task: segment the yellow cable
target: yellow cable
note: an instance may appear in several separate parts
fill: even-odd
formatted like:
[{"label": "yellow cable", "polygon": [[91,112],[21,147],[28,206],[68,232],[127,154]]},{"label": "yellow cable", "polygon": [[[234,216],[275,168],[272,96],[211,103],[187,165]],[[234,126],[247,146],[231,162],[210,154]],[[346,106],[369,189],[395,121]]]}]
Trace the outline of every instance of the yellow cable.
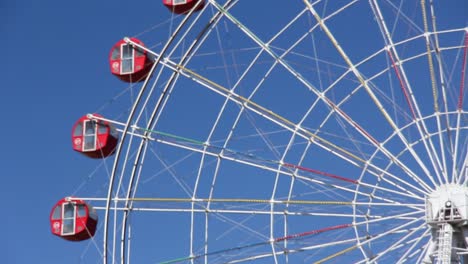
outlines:
[{"label": "yellow cable", "polygon": [[[435,74],[431,52],[429,39],[429,35],[427,35],[426,38],[426,43],[427,55],[430,73],[431,78],[432,90],[434,102],[434,106],[435,112],[439,112],[439,108],[437,103],[438,99],[438,94],[436,85],[436,81]],[[426,9],[425,4],[425,0],[421,0],[421,5],[423,18],[424,28],[426,34],[429,34],[429,29],[427,19]]]},{"label": "yellow cable", "polygon": [[348,252],[357,248],[358,246],[356,245],[354,246],[353,246],[338,252],[322,259],[316,262],[313,263],[315,264],[319,264],[324,263],[324,262],[336,257],[344,254]]}]

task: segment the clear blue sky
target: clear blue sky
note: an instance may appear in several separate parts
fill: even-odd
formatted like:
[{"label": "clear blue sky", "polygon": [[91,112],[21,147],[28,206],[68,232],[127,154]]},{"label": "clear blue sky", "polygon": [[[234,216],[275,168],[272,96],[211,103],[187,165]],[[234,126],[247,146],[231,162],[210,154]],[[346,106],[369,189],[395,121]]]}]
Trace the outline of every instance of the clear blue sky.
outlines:
[{"label": "clear blue sky", "polygon": [[[129,1],[78,1],[74,2],[56,1],[7,1],[0,2],[0,30],[5,59],[0,68],[2,83],[1,87],[0,108],[5,118],[1,133],[5,150],[0,155],[3,182],[1,195],[7,207],[2,215],[2,225],[9,226],[3,231],[7,238],[0,242],[2,255],[6,255],[6,264],[41,263],[76,263],[69,260],[69,256],[79,256],[83,250],[80,244],[67,243],[51,235],[48,220],[51,207],[60,199],[74,191],[84,179],[77,175],[84,174],[77,163],[88,161],[72,151],[70,139],[72,124],[81,116],[96,109],[111,98],[106,90],[113,94],[121,83],[109,73],[107,58],[111,46],[123,36],[134,34],[158,20],[158,15],[168,15],[158,1],[149,1],[143,5],[133,6],[129,12]],[[135,19],[135,23],[128,23],[128,15]],[[86,169],[86,176],[91,169]]]},{"label": "clear blue sky", "polygon": [[[118,1],[19,1],[8,0],[0,2],[0,45],[3,61],[0,65],[1,88],[0,111],[3,117],[0,133],[3,150],[0,155],[0,175],[3,179],[0,195],[6,206],[3,210],[1,224],[6,238],[0,242],[0,252],[6,253],[6,264],[45,263],[49,264],[80,263],[100,263],[96,262],[80,262],[86,244],[66,242],[52,235],[49,228],[49,214],[52,207],[58,200],[75,192],[97,165],[97,161],[91,161],[72,151],[70,139],[72,125],[82,115],[100,109],[127,86],[110,74],[107,58],[111,46],[124,36],[134,36],[163,21],[167,23],[171,16],[160,0]],[[371,54],[362,46],[367,41],[371,50],[375,51],[383,45],[381,41],[373,42],[366,39],[365,20],[356,18],[337,19],[341,22],[354,20],[360,26],[334,30],[343,38],[356,38],[356,42],[347,46],[356,61]],[[296,109],[304,114],[307,103],[303,101],[296,105],[287,99],[303,97],[300,92],[291,91],[286,93],[274,92],[275,96],[256,99],[259,103],[297,122],[302,115],[291,114],[287,110]],[[271,37],[269,22],[276,20],[275,15],[267,7],[252,3],[252,8],[238,18],[248,24],[258,19],[257,30],[259,36]],[[166,131],[200,140],[206,140],[207,131],[195,128],[196,123],[187,111],[185,125],[167,122]],[[447,22],[451,16],[457,28],[466,26],[467,16],[466,1],[462,1],[439,12],[442,21]],[[158,50],[167,38],[167,32],[163,29],[143,36]],[[316,45],[324,51],[320,56],[323,60],[333,60],[343,67],[344,63],[336,54],[324,54],[334,48],[328,43],[322,42]],[[327,162],[310,161],[312,167],[342,175],[345,168],[335,170],[331,157]],[[225,47],[235,46],[244,40],[229,39],[240,34],[231,24],[232,34],[222,35]],[[259,188],[252,198],[270,199],[272,179],[267,187]],[[254,147],[249,148],[250,141],[246,140],[237,145],[229,146],[236,150],[256,153]],[[271,76],[271,84],[277,82],[278,86],[301,86],[297,80],[277,80]],[[258,126],[265,132],[278,130],[277,126],[257,120]],[[220,71],[223,86],[228,85],[235,74]],[[269,138],[281,153],[284,149],[278,145],[287,144],[286,138]],[[169,257],[145,259],[146,264],[186,255],[170,255]],[[227,188],[218,198],[232,197],[242,190],[235,189],[232,195]],[[227,64],[235,64],[232,60],[238,59],[239,64],[247,62],[252,54],[246,54],[245,61],[240,58],[228,58]],[[262,158],[268,159],[275,156],[273,149],[259,154]],[[309,61],[297,58],[299,69],[307,69]],[[356,113],[356,107],[346,110],[357,120],[363,116]],[[180,155],[168,156],[169,161],[175,162],[187,153],[181,151]],[[253,145],[267,147],[261,138],[257,136]],[[336,74],[343,74],[343,69],[332,66],[322,71],[337,70]],[[288,183],[284,183],[279,196],[284,197],[287,193]],[[185,168],[187,172],[194,173],[197,162],[192,160],[193,167]],[[123,110],[107,110],[117,118]],[[365,126],[378,117],[373,116],[368,120],[360,120]],[[193,99],[181,99],[180,104],[194,103]],[[302,149],[297,155],[291,154],[291,160],[299,160]],[[99,187],[86,185],[89,194]],[[249,128],[244,130],[239,136],[255,132]],[[177,247],[177,240],[173,238],[166,242]],[[256,191],[254,187],[246,186],[246,193]],[[201,73],[209,74],[210,69],[199,68]],[[287,43],[287,39],[280,38],[276,44]],[[295,231],[302,232],[317,228],[316,226]],[[298,46],[298,53],[308,46]],[[343,142],[343,146],[352,148],[351,144]],[[317,125],[314,120],[310,120],[310,126]],[[182,132],[193,128],[192,134]],[[359,177],[358,173],[349,177],[355,179]],[[271,58],[265,57],[266,62],[271,64]],[[210,109],[202,105],[200,111]],[[374,24],[371,31],[378,32]],[[256,46],[250,43],[242,47]],[[324,77],[323,83],[331,82]],[[409,29],[404,34],[412,35]],[[274,107],[283,104],[289,107]],[[331,129],[338,124],[329,124]],[[360,105],[352,102],[351,107]],[[229,170],[229,164],[222,169]],[[377,128],[374,134],[380,135]],[[335,27],[332,20],[330,27]],[[231,184],[227,179],[226,186]]]}]

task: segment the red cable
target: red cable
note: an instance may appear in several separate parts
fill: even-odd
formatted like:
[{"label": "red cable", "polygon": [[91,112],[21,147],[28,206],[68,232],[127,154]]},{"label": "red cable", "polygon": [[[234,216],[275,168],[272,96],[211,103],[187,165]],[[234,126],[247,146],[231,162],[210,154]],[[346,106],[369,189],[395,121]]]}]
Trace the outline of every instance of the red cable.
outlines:
[{"label": "red cable", "polygon": [[329,173],[308,168],[293,164],[288,163],[284,163],[283,166],[292,168],[300,170],[309,172],[320,175],[336,179],[348,182],[355,184],[358,184],[358,181],[340,176]]}]

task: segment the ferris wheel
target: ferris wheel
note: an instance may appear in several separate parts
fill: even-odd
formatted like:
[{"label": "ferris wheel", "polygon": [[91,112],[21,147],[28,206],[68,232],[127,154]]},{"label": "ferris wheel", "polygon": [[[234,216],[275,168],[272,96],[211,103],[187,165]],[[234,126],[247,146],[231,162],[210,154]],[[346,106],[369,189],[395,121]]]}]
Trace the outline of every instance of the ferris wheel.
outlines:
[{"label": "ferris wheel", "polygon": [[468,263],[468,100],[467,96],[468,18],[463,1],[313,1],[284,1],[200,0],[163,0],[170,18],[135,36],[123,38],[110,48],[109,69],[126,87],[98,111],[83,115],[74,125],[71,139],[74,150],[94,159],[97,165],[79,189],[55,205],[50,216],[52,233],[67,240],[84,242],[82,263],[434,263]]}]

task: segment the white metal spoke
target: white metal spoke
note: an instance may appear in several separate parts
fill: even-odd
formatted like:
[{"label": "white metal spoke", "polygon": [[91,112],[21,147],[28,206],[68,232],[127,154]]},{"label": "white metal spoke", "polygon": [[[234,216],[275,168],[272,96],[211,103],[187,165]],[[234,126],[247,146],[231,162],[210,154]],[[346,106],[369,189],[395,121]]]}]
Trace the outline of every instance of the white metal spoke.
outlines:
[{"label": "white metal spoke", "polygon": [[[299,74],[294,71],[282,58],[282,56],[278,56],[264,43],[232,16],[215,2],[213,0],[213,3],[219,11],[224,13],[233,23],[237,25],[250,37],[278,62],[300,80],[306,87],[320,98],[329,108],[334,110],[364,137],[382,151],[386,155],[397,164],[403,168],[424,188],[430,189],[431,188],[407,167],[402,162],[395,160],[389,151],[384,148],[370,135],[344,112],[339,108],[327,97],[319,91]],[[373,100],[377,104],[379,109],[383,112],[385,117],[388,119],[388,115],[378,101],[374,94],[370,90],[367,84],[362,77],[357,71],[355,65],[348,63],[352,72],[355,73],[362,84],[366,89],[366,91],[370,92]],[[319,25],[324,26],[323,20],[318,19]],[[390,121],[393,128],[398,132],[396,125]],[[418,162],[423,166],[419,158],[415,157]],[[345,57],[346,62],[351,62],[347,59]],[[416,155],[413,150],[411,154]],[[353,2],[348,5],[351,5]]]},{"label": "white metal spoke", "polygon": [[376,261],[384,256],[388,253],[402,246],[403,246],[403,242],[418,232],[422,229],[427,228],[423,226],[421,226],[413,230],[407,234],[397,241],[387,249],[386,249],[373,257],[372,260],[375,261]]},{"label": "white metal spoke", "polygon": [[[425,231],[418,239],[414,241],[412,246],[408,247],[408,248],[406,251],[400,258],[397,262],[398,263],[404,263],[402,262],[406,261],[407,257],[419,243],[420,243],[421,240],[426,239],[427,239],[430,234],[430,230],[429,229]],[[418,251],[416,250],[414,250],[414,251]]]},{"label": "white metal spoke", "polygon": [[[320,25],[322,29],[324,29],[333,44],[339,52],[350,68],[350,69],[356,76],[377,107],[391,126],[395,131],[399,131],[399,129],[386,111],[381,103],[372,90],[368,86],[367,82],[359,72],[356,67],[350,60],[346,53],[342,49],[326,25],[324,21],[320,18],[315,10],[311,4],[306,0],[304,2],[315,18]],[[415,159],[418,163],[423,169],[432,181],[435,186],[435,183],[429,175],[430,175],[425,166],[421,160],[415,152],[411,148],[411,153]],[[393,157],[386,149],[382,149],[382,152],[389,156],[391,159],[393,161],[400,166],[402,166],[407,170],[406,166],[402,165],[400,161],[394,159]],[[426,188],[430,188],[415,175],[413,175],[416,179],[416,181]],[[399,136],[405,145],[409,145],[402,134],[398,133]],[[371,137],[370,140],[376,142]]]},{"label": "white metal spoke", "polygon": [[[380,24],[382,28],[382,33],[386,41],[390,48],[389,53],[390,56],[395,56],[395,62],[400,62],[399,54],[397,53],[392,39],[389,33],[377,2],[373,1],[376,10],[379,17]],[[415,99],[411,86],[406,77],[405,71],[401,62],[400,64],[396,65],[401,73],[402,77],[401,77],[404,81],[404,86],[402,86],[402,89],[408,89],[409,94],[409,98],[411,99],[410,107],[413,112],[413,116],[416,120],[416,114],[418,119],[422,117],[419,109],[418,104]],[[434,170],[437,176],[440,184],[442,181],[441,177],[439,173],[440,168],[440,162],[433,145],[432,141],[429,141],[430,151],[425,139],[424,142],[425,147],[428,154],[431,159]],[[427,23],[425,23],[425,34],[426,38],[427,54],[430,66],[430,74],[431,76],[433,93],[435,102],[437,101],[436,90],[436,86],[433,66],[432,59],[430,52],[429,41],[429,34],[427,27]],[[420,135],[424,139],[427,134],[427,130],[426,126],[423,121],[420,128],[418,122],[417,122]],[[426,19],[424,6],[423,8],[422,6],[424,15],[422,16]],[[437,105],[435,104],[436,113],[438,111]],[[444,175],[446,180],[447,183],[447,175]],[[439,168],[436,168],[436,162],[439,167]]]}]

